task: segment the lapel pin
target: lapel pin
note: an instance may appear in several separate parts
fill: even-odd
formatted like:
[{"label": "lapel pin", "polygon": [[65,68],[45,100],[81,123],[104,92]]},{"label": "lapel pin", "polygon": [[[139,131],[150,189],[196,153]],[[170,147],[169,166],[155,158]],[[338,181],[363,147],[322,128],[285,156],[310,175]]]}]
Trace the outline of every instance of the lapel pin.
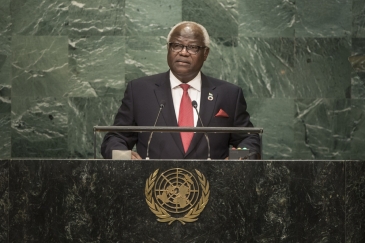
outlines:
[{"label": "lapel pin", "polygon": [[214,94],[210,93],[208,95],[208,100],[211,101],[213,100],[213,95]]}]

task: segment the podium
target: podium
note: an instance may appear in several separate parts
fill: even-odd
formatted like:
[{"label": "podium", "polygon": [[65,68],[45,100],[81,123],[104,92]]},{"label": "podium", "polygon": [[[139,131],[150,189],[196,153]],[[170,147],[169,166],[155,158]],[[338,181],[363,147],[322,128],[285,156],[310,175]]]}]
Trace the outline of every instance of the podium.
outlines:
[{"label": "podium", "polygon": [[[364,242],[365,236],[363,227],[365,220],[365,163],[361,161],[276,161],[258,160],[254,161],[192,160],[152,160],[126,161],[104,160],[15,160],[0,160],[0,203],[2,210],[0,236],[1,242],[190,242]],[[146,201],[146,182],[157,169],[161,172],[179,168],[191,172],[200,171],[209,183],[209,201],[194,222],[182,223],[176,220],[170,224],[157,221],[158,217],[152,212]]]}]

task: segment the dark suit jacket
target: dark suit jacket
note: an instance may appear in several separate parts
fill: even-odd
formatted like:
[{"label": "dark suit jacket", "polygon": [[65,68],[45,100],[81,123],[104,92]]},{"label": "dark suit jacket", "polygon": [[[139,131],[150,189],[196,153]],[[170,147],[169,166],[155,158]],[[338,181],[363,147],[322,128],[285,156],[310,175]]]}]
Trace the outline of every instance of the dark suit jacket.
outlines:
[{"label": "dark suit jacket", "polygon": [[[161,102],[165,100],[165,106],[162,110],[156,126],[177,126],[177,122],[172,99],[169,77],[169,72],[141,78],[129,82],[121,105],[115,118],[113,126],[153,126],[158,113]],[[204,126],[217,127],[252,127],[249,115],[246,110],[246,104],[241,88],[228,82],[209,77],[202,74],[202,82],[200,108],[199,112]],[[154,133],[150,145],[149,157],[152,159],[207,159],[207,143],[203,133],[195,133],[187,153],[185,155],[179,133]],[[225,159],[228,155],[230,145],[242,147],[246,147],[253,151],[260,152],[260,140],[258,134],[247,135],[239,134],[209,133],[211,152],[211,159]],[[102,145],[101,152],[104,158],[111,158],[112,154],[112,150],[130,150],[137,142],[137,151],[143,159],[146,157],[146,153],[147,143],[150,133],[120,133],[110,132],[105,135]],[[221,108],[230,116],[228,118],[215,116]],[[208,100],[209,93],[213,96],[213,100]],[[201,126],[199,120],[197,126]]]}]

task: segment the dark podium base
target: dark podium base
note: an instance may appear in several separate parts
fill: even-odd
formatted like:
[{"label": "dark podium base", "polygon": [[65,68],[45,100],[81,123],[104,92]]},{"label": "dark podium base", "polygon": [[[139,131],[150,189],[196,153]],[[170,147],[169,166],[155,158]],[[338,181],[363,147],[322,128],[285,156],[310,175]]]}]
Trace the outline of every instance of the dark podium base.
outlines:
[{"label": "dark podium base", "polygon": [[[0,242],[172,242],[359,242],[365,242],[365,162],[354,161],[157,161],[60,160],[0,160]],[[157,168],[161,171],[179,167],[189,171],[197,169],[204,174],[210,185],[210,200],[196,222],[183,225],[177,221],[170,224],[158,222],[146,203],[145,196],[145,181]]]}]

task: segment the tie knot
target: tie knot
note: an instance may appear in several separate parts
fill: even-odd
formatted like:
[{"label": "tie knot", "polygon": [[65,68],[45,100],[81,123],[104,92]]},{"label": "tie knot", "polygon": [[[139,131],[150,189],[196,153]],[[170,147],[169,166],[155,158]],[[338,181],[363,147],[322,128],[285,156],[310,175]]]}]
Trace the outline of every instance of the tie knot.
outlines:
[{"label": "tie knot", "polygon": [[182,91],[187,91],[190,87],[190,85],[186,84],[180,84],[180,87],[184,90]]}]

